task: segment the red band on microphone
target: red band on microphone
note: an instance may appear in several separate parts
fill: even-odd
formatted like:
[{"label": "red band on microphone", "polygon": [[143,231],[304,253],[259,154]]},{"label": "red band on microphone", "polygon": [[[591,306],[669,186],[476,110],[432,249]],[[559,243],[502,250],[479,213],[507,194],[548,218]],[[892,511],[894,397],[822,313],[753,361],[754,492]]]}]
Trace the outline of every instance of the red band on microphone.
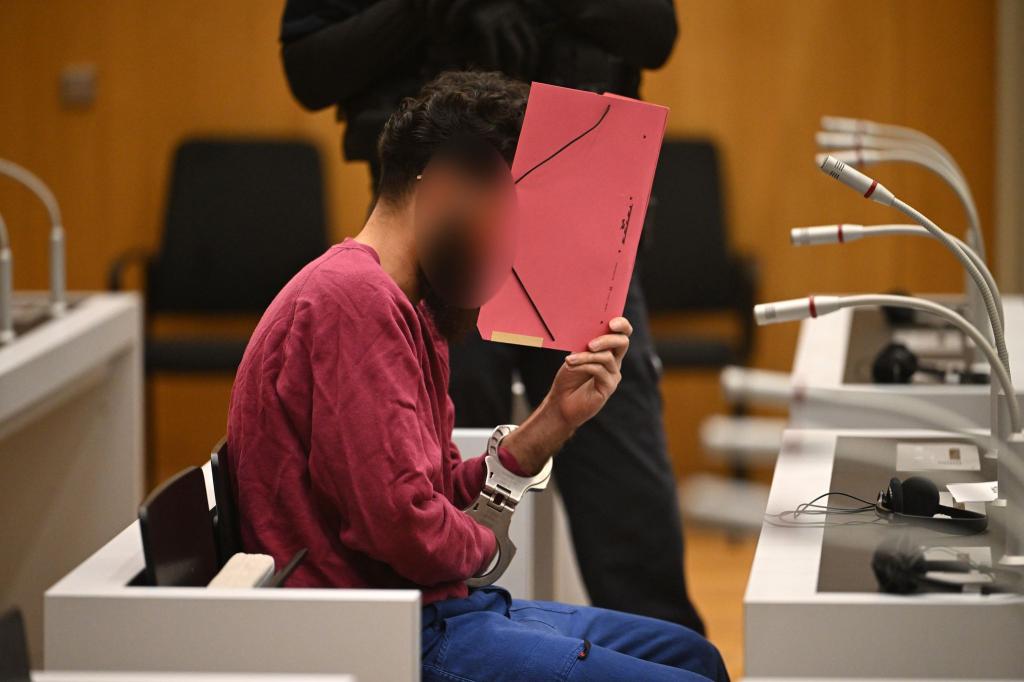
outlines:
[{"label": "red band on microphone", "polygon": [[808,298],[809,311],[812,318],[817,318],[817,312],[813,296]]},{"label": "red band on microphone", "polygon": [[844,240],[843,225],[839,224],[837,227],[838,232],[837,233],[838,241],[843,244]]},{"label": "red band on microphone", "polygon": [[870,198],[876,188],[878,183],[877,180],[873,180],[872,183],[865,194],[864,193],[864,198]]}]

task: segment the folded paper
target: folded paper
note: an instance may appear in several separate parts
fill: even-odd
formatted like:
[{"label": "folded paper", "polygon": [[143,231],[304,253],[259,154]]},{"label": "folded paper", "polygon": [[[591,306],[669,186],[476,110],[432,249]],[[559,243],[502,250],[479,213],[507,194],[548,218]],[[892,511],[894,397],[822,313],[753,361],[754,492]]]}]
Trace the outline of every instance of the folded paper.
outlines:
[{"label": "folded paper", "polygon": [[622,315],[667,120],[668,108],[613,95],[593,93],[533,83],[512,170],[518,203],[518,243],[512,269],[497,294],[482,307],[477,325],[483,339],[571,351],[585,350],[588,340],[607,332],[609,319]]}]

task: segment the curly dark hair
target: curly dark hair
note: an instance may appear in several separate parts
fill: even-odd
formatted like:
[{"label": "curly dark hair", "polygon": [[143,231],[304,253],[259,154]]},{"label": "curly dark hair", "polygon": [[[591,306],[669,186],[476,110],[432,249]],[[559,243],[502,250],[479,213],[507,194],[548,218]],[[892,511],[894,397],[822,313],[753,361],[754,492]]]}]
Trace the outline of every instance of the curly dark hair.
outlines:
[{"label": "curly dark hair", "polygon": [[528,84],[513,80],[498,72],[464,71],[450,71],[442,73],[425,85],[417,96],[405,99],[388,120],[378,140],[378,156],[380,164],[380,180],[377,192],[379,198],[392,203],[400,203],[411,189],[417,175],[421,173],[438,147],[458,136],[473,138],[489,142],[511,166],[517,144],[529,90]]}]

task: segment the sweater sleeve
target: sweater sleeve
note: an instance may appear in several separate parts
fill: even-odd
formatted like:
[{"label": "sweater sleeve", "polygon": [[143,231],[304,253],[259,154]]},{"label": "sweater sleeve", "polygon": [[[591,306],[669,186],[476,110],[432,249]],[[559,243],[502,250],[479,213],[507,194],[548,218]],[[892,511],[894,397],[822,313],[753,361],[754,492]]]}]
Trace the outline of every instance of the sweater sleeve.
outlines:
[{"label": "sweater sleeve", "polygon": [[282,61],[289,86],[296,99],[305,107],[312,110],[322,109],[350,98],[390,74],[394,66],[406,59],[422,40],[422,28],[410,0],[382,0],[364,9],[337,2],[326,11],[304,10],[293,0],[286,11],[282,32]]},{"label": "sweater sleeve", "polygon": [[[422,390],[422,377],[407,320],[393,301],[362,291],[351,296],[360,302],[334,306],[329,302],[317,302],[305,315],[316,317],[316,334],[309,347],[296,350],[313,358],[312,434],[309,462],[310,486],[319,506],[338,521],[340,542],[385,564],[414,583],[424,586],[462,580],[474,574],[493,556],[496,546],[492,532],[473,521],[434,487],[431,478],[439,466],[446,466],[447,443],[424,442],[421,415],[416,414],[417,392]],[[361,314],[345,313],[355,306]],[[334,324],[335,309],[342,311]]]},{"label": "sweater sleeve", "polygon": [[618,55],[636,67],[649,69],[658,68],[667,60],[672,51],[677,35],[677,22],[673,0],[604,0],[597,2],[590,0],[554,0],[553,4],[565,15],[571,27],[594,40],[605,49]]}]

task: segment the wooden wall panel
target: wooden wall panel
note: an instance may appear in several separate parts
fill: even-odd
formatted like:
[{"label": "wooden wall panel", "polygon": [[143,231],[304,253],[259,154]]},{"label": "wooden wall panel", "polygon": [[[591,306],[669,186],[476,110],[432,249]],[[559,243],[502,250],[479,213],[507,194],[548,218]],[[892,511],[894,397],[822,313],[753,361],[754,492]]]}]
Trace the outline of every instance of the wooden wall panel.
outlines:
[{"label": "wooden wall panel", "polygon": [[[938,137],[956,156],[971,182],[986,228],[992,216],[994,83],[994,3],[990,0],[678,0],[681,38],[667,67],[646,77],[644,95],[671,107],[670,130],[679,135],[709,135],[721,145],[727,184],[728,217],[736,247],[759,258],[764,299],[797,296],[810,291],[866,291],[902,287],[917,290],[955,290],[963,279],[950,258],[933,244],[907,239],[810,250],[790,249],[785,231],[792,225],[832,222],[888,222],[899,217],[828,182],[813,166],[813,133],[821,113],[856,115],[920,127]],[[178,0],[169,3],[132,0],[0,0],[0,155],[25,164],[52,185],[63,206],[68,236],[71,288],[102,288],[109,260],[129,246],[157,244],[170,154],[182,136],[210,132],[306,135],[322,149],[328,183],[333,233],[337,238],[358,229],[369,198],[366,169],[338,159],[339,128],[331,112],[305,113],[290,97],[280,67],[276,37],[282,0]],[[45,286],[45,215],[41,207],[11,183],[0,181],[0,210],[8,220],[16,252],[16,285],[20,288]],[[666,413],[672,445],[680,464],[694,465],[695,426],[717,398],[712,377],[670,377],[666,381]],[[893,166],[878,171],[879,178],[952,230],[964,223],[955,200],[940,182],[921,171]],[[63,110],[59,104],[57,82],[61,66],[81,61],[98,65],[98,98],[89,110]],[[797,327],[786,325],[763,330],[756,357],[760,366],[788,368]],[[188,435],[197,386],[168,393],[175,422],[164,427]],[[208,435],[198,433],[193,444],[175,440],[174,451],[206,451]]]},{"label": "wooden wall panel", "polygon": [[[953,258],[932,242],[909,238],[857,243],[841,247],[793,248],[788,244],[788,227],[839,222],[856,223],[906,222],[896,212],[865,201],[823,176],[814,164],[814,133],[822,114],[856,116],[917,127],[935,136],[955,155],[971,183],[991,250],[996,242],[991,228],[994,154],[994,3],[968,0],[869,0],[852,4],[840,0],[682,0],[677,2],[681,37],[667,67],[645,78],[644,97],[671,106],[670,133],[712,137],[721,147],[727,194],[727,217],[734,247],[757,257],[762,276],[761,300],[797,297],[808,293],[885,291],[896,287],[917,291],[951,291],[961,287],[963,277]],[[666,425],[678,468],[684,471],[707,466],[698,454],[696,427],[714,401],[715,382],[711,376],[676,374],[665,377]],[[961,233],[966,222],[956,199],[940,180],[920,169],[890,165],[873,170],[882,182],[951,231]],[[784,370],[790,367],[798,325],[777,325],[759,331],[756,365]]]}]

